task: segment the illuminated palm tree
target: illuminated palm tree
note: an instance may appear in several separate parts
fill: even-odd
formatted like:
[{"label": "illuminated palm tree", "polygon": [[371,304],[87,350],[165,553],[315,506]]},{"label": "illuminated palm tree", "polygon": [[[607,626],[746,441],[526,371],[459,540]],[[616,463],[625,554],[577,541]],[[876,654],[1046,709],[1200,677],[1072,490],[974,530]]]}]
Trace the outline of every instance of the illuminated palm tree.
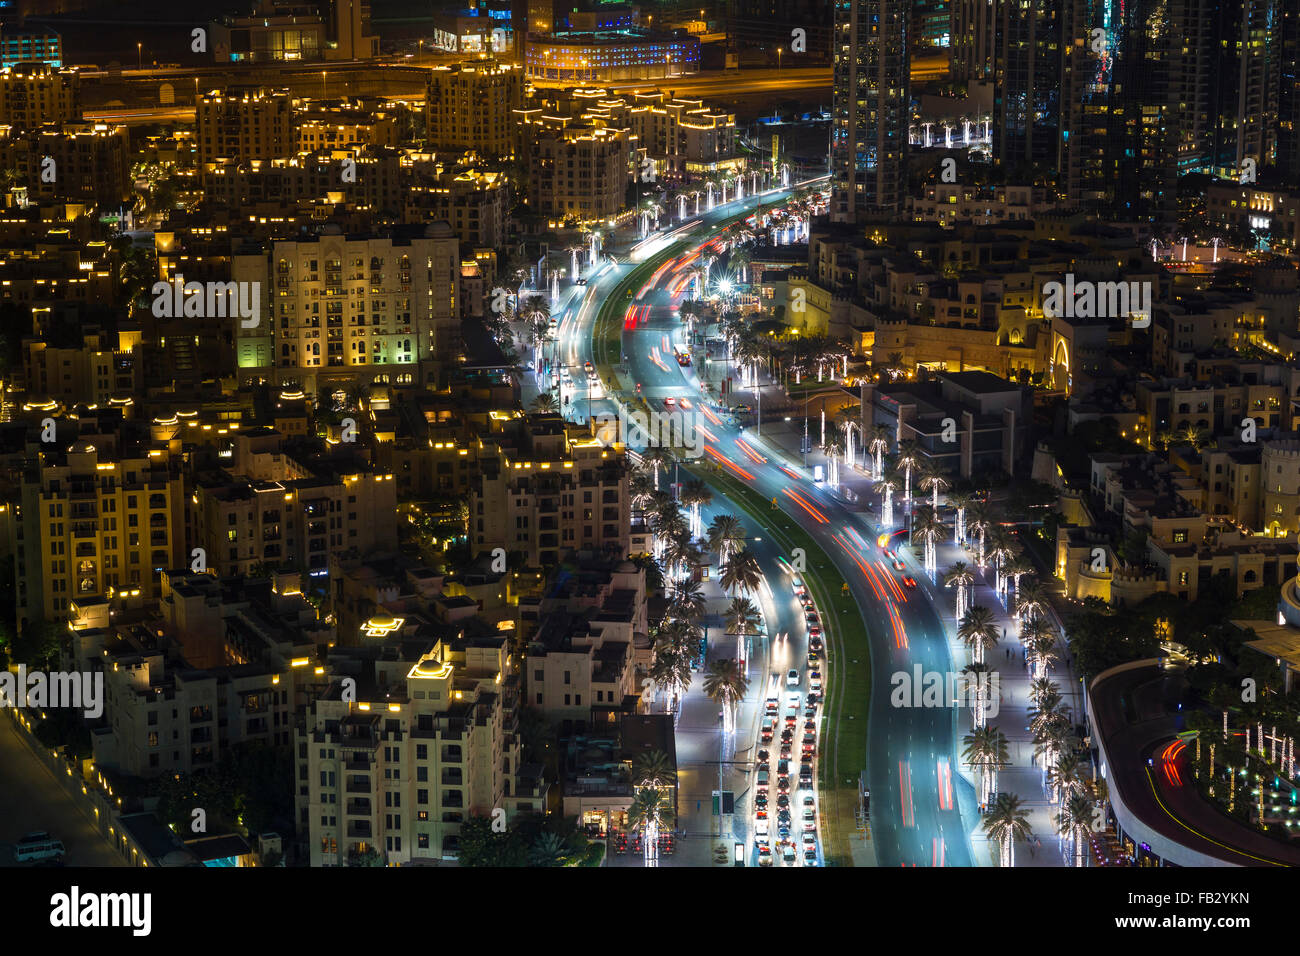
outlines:
[{"label": "illuminated palm tree", "polygon": [[721,568],[719,578],[719,584],[726,591],[734,595],[737,590],[745,594],[754,593],[762,580],[762,572],[757,560],[751,552],[742,550],[732,554]]},{"label": "illuminated palm tree", "polygon": [[1064,806],[1056,815],[1055,820],[1058,832],[1062,838],[1070,840],[1072,844],[1074,866],[1080,868],[1086,866],[1087,857],[1084,851],[1085,846],[1091,837],[1095,808],[1092,802],[1087,796],[1075,794],[1066,801]]},{"label": "illuminated palm tree", "polygon": [[641,830],[643,845],[643,864],[647,867],[658,867],[658,847],[661,828],[671,828],[675,822],[675,812],[672,797],[670,793],[650,788],[643,788],[638,790],[627,810],[628,825]]},{"label": "illuminated palm tree", "polygon": [[882,528],[887,531],[892,528],[894,522],[893,507],[893,496],[898,487],[897,476],[891,472],[880,476],[874,484],[873,490],[882,495]]},{"label": "illuminated palm tree", "polygon": [[954,534],[954,540],[959,544],[964,544],[967,536],[966,519],[966,513],[972,502],[972,498],[969,494],[954,491],[948,494],[949,503],[954,507],[956,515]]},{"label": "illuminated palm tree", "polygon": [[860,432],[861,426],[852,406],[847,405],[840,408],[835,417],[835,423],[843,435],[846,449],[844,459],[847,466],[853,466],[856,462],[855,436]]},{"label": "illuminated palm tree", "polygon": [[707,485],[697,480],[691,480],[684,483],[680,496],[681,503],[688,507],[690,516],[690,533],[693,539],[701,536],[701,520],[700,513],[701,507],[710,504],[712,500],[712,494]]},{"label": "illuminated palm tree", "polygon": [[740,518],[729,514],[718,514],[710,524],[705,535],[709,548],[718,554],[719,567],[724,566],[732,554],[742,549],[746,538]]},{"label": "illuminated palm tree", "polygon": [[875,468],[875,477],[878,479],[883,476],[884,470],[883,456],[889,449],[894,436],[892,431],[887,425],[877,424],[870,428],[867,440],[867,448],[869,453],[874,456]]},{"label": "illuminated palm tree", "polygon": [[957,631],[957,637],[972,651],[974,662],[981,663],[985,662],[985,654],[995,646],[999,638],[998,630],[994,622],[994,616],[991,610],[982,606],[972,606],[961,619]]},{"label": "illuminated palm tree", "polygon": [[736,660],[728,659],[720,659],[712,662],[704,680],[704,689],[706,694],[721,705],[723,713],[723,731],[724,741],[734,733],[735,725],[735,708],[739,701],[743,700],[748,690],[749,683]]},{"label": "illuminated palm tree", "polygon": [[539,414],[552,414],[556,412],[557,408],[557,404],[554,395],[548,391],[540,393],[536,396],[531,404],[533,409]]},{"label": "illuminated palm tree", "polygon": [[963,742],[965,746],[963,757],[972,770],[980,775],[979,805],[984,808],[997,788],[997,772],[1009,763],[1009,752],[1007,739],[1002,731],[993,726],[982,726],[964,737]]},{"label": "illuminated palm tree", "polygon": [[988,704],[990,694],[999,692],[1000,684],[995,684],[997,672],[984,663],[972,663],[962,668],[963,690],[965,701],[972,709],[972,727],[977,730],[985,726],[988,715]]},{"label": "illuminated palm tree", "polygon": [[838,436],[831,434],[821,448],[828,459],[829,468],[828,481],[833,486],[839,486],[839,466],[840,458],[844,453],[844,445]]},{"label": "illuminated palm tree", "polygon": [[1017,795],[1004,793],[999,795],[990,812],[983,822],[983,827],[988,837],[998,843],[1000,851],[999,865],[1005,867],[1014,867],[1014,843],[1022,841],[1026,841],[1032,837],[1032,829],[1027,818],[1027,811],[1021,808],[1021,800]]},{"label": "illuminated palm tree", "polygon": [[974,583],[974,576],[967,565],[963,562],[955,562],[944,575],[944,583],[946,587],[956,587],[956,608],[955,613],[956,619],[960,621],[965,613],[967,602],[968,590]]},{"label": "illuminated palm tree", "polygon": [[706,606],[701,587],[692,577],[687,576],[674,580],[672,588],[672,599],[667,612],[672,618],[692,623],[696,622],[703,616]]},{"label": "illuminated palm tree", "polygon": [[904,492],[904,507],[910,509],[911,493],[911,482],[913,471],[917,469],[920,461],[916,444],[912,439],[899,442],[897,457],[895,461],[895,467],[904,472],[905,479]]},{"label": "illuminated palm tree", "polygon": [[920,538],[924,546],[924,564],[926,572],[932,579],[936,571],[936,545],[945,535],[946,528],[932,508],[927,505],[919,508],[913,518],[912,531],[914,536]]},{"label": "illuminated palm tree", "polygon": [[986,535],[993,523],[987,506],[984,501],[976,501],[970,507],[970,512],[967,523],[971,531],[979,536],[977,556],[977,565],[981,570],[985,567],[986,561],[985,547],[986,541]]},{"label": "illuminated palm tree", "polygon": [[1042,616],[1048,606],[1049,598],[1048,591],[1041,581],[1036,578],[1026,583],[1023,588],[1017,588],[1017,597],[1016,608],[1021,620],[1022,624],[1035,620]]},{"label": "illuminated palm tree", "polygon": [[757,633],[760,622],[760,615],[757,607],[749,598],[737,597],[732,599],[726,611],[725,622],[728,633],[735,633],[737,637],[737,660],[742,661],[747,660],[746,648],[747,636],[752,633]]},{"label": "illuminated palm tree", "polygon": [[632,766],[632,778],[636,786],[661,791],[674,785],[676,781],[676,771],[666,753],[655,748],[638,755]]},{"label": "illuminated palm tree", "polygon": [[673,460],[665,447],[653,445],[641,452],[640,457],[643,466],[652,469],[654,478],[654,486],[657,491],[659,487],[659,473],[661,468],[665,469]]},{"label": "illuminated palm tree", "polygon": [[927,460],[921,465],[919,483],[922,488],[930,491],[932,496],[931,507],[937,512],[939,495],[949,487],[950,483],[946,476],[941,472],[933,462]]}]

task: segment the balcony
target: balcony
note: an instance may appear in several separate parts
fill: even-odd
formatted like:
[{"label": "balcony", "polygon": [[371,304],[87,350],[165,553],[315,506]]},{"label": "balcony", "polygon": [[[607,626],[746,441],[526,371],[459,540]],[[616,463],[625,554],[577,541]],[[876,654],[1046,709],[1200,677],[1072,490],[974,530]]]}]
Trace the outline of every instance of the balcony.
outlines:
[{"label": "balcony", "polygon": [[369,821],[349,821],[347,828],[347,836],[350,838],[371,839],[372,835],[372,829]]},{"label": "balcony", "polygon": [[343,762],[344,768],[350,771],[369,772],[372,767],[374,762],[373,755],[357,753],[349,755]]},{"label": "balcony", "polygon": [[349,816],[360,816],[369,817],[372,813],[370,800],[366,799],[364,800],[348,800],[345,805],[345,813]]},{"label": "balcony", "polygon": [[345,788],[345,792],[356,794],[370,794],[374,792],[374,788],[368,777],[366,778],[358,778],[349,780]]}]

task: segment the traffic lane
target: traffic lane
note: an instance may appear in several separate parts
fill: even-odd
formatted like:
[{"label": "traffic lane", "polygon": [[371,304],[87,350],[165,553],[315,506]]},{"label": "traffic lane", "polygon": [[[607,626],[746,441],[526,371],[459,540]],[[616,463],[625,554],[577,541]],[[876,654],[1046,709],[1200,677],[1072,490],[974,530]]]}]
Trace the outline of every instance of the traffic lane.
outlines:
[{"label": "traffic lane", "polygon": [[66,866],[89,867],[110,867],[127,865],[77,805],[63,782],[57,779],[54,772],[34,754],[13,721],[7,715],[0,718],[0,777],[4,782],[0,794],[0,866],[15,866],[11,846],[28,832],[45,831],[64,844],[66,852],[64,862]]}]

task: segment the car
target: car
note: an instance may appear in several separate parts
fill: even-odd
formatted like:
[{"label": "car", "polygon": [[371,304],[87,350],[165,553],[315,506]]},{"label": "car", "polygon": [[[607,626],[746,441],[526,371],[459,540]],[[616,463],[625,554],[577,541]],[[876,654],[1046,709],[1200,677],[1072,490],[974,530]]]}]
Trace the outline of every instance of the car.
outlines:
[{"label": "car", "polygon": [[769,752],[765,749],[760,749],[757,753],[757,760],[764,762],[769,759]]},{"label": "car", "polygon": [[800,776],[799,781],[799,790],[811,790],[813,787],[813,782],[811,774],[810,772],[809,774]]},{"label": "car", "polygon": [[818,651],[810,649],[807,655],[807,662],[810,666],[819,664],[820,659],[820,655]]},{"label": "car", "polygon": [[766,792],[760,791],[755,798],[755,803],[756,809],[766,809],[768,798]]},{"label": "car", "polygon": [[763,771],[769,771],[770,769],[769,763],[766,761],[761,761],[756,765],[756,770]]},{"label": "car", "polygon": [[789,823],[791,819],[791,811],[788,809],[783,809],[778,812],[777,818],[779,822]]},{"label": "car", "polygon": [[793,727],[797,722],[797,715],[792,712],[786,716],[785,721],[786,727]]},{"label": "car", "polygon": [[815,845],[814,846],[806,847],[804,853],[804,866],[818,866],[817,851]]},{"label": "car", "polygon": [[769,848],[764,848],[759,850],[759,866],[773,866],[773,857]]},{"label": "car", "polygon": [[589,371],[593,370],[594,366],[590,360],[584,362],[584,366],[585,370]]},{"label": "car", "polygon": [[790,805],[790,799],[788,794],[782,794],[777,797],[776,802],[778,809],[787,809]]},{"label": "car", "polygon": [[814,608],[810,608],[805,611],[805,621],[810,625],[819,623],[819,616],[817,610]]},{"label": "car", "polygon": [[788,775],[789,771],[789,760],[782,760],[778,762],[778,774],[784,775]]},{"label": "car", "polygon": [[788,843],[782,847],[782,857],[785,862],[792,865],[796,859],[796,851],[794,846],[792,843]]},{"label": "car", "polygon": [[815,718],[816,714],[815,702],[809,701],[804,713],[805,717],[810,719]]},{"label": "car", "polygon": [[773,732],[771,728],[765,727],[761,732],[760,737],[762,743],[770,743],[773,739]]},{"label": "car", "polygon": [[765,710],[770,714],[775,714],[779,709],[779,698],[774,694],[766,699]]},{"label": "car", "polygon": [[781,737],[783,744],[787,743],[793,739],[794,731],[793,726],[787,726],[782,732]]},{"label": "car", "polygon": [[811,808],[805,808],[802,815],[803,825],[805,830],[816,830],[815,810]]},{"label": "car", "polygon": [[905,567],[904,563],[900,559],[896,558],[893,561],[893,566],[895,570],[899,571],[903,571]]},{"label": "car", "polygon": [[816,841],[816,835],[815,830],[805,830],[803,834],[803,842],[805,846],[811,844],[815,845]]},{"label": "car", "polygon": [[805,748],[810,747],[816,748],[816,733],[811,731],[805,733],[802,739],[802,743]]},{"label": "car", "polygon": [[675,398],[671,396],[664,398],[664,405],[667,407],[674,407],[676,403]]},{"label": "car", "polygon": [[822,651],[823,643],[820,635],[810,635],[809,644],[810,648],[815,651]]},{"label": "car", "polygon": [[796,593],[804,590],[805,588],[803,581],[799,576],[795,575],[792,579],[791,583]]},{"label": "car", "polygon": [[911,576],[905,576],[901,579],[904,586],[910,589],[916,589],[917,585],[915,579]]},{"label": "car", "polygon": [[893,551],[885,547],[882,552],[885,559],[889,561],[895,560],[895,555]]},{"label": "car", "polygon": [[790,836],[790,826],[787,824],[779,824],[777,830],[779,838],[786,841]]},{"label": "car", "polygon": [[760,788],[767,788],[769,781],[769,772],[765,770],[761,770],[757,772],[757,786]]},{"label": "car", "polygon": [[796,669],[792,669],[787,673],[786,680],[786,685],[789,687],[797,687],[800,683],[800,679],[798,671]]},{"label": "car", "polygon": [[679,403],[680,407],[685,410],[691,410],[693,406],[690,400],[686,398],[680,398]]}]

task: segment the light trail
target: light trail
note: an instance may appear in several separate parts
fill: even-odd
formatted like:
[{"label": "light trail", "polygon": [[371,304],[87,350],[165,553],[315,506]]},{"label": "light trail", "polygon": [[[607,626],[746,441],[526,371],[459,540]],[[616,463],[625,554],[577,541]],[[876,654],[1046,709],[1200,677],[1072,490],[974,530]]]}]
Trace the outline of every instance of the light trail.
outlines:
[{"label": "light trail", "polygon": [[782,465],[778,468],[788,476],[795,480],[801,480],[799,475],[795,473],[788,468]]},{"label": "light trail", "polygon": [[747,480],[754,480],[754,475],[734,464],[728,459],[720,454],[718,450],[711,445],[705,445],[705,451],[718,462],[734,473]]},{"label": "light trail", "polygon": [[902,827],[906,829],[915,826],[915,820],[914,816],[910,765],[908,761],[900,760],[898,764],[900,791],[900,803],[902,815]]},{"label": "light trail", "polygon": [[761,455],[745,442],[737,437],[735,441],[736,446],[755,464],[763,464],[767,462],[767,458]]},{"label": "light trail", "polygon": [[828,523],[828,519],[801,496],[787,488],[782,491],[785,494],[797,503],[812,517],[821,523]]}]

